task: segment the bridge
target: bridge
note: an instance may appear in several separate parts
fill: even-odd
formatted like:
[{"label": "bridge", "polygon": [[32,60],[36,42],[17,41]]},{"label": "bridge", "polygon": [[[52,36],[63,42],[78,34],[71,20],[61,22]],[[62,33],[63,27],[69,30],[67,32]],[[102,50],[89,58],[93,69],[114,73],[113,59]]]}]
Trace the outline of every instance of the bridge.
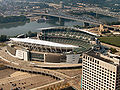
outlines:
[{"label": "bridge", "polygon": [[45,69],[40,68],[30,67],[27,66],[27,67],[23,65],[24,66],[21,66],[13,64],[8,63],[3,65],[7,66],[5,67],[12,69],[24,72],[27,72],[36,74],[40,74],[53,77],[54,78],[58,80],[60,80],[54,83],[49,84],[39,87],[32,89],[30,90],[46,90],[50,89],[48,90],[56,89],[54,90],[59,90],[63,88],[70,87],[71,86],[77,90],[80,90],[81,86],[80,88],[80,84],[79,86],[74,80],[77,76],[73,77],[68,76],[59,72],[53,70]]},{"label": "bridge", "polygon": [[58,90],[69,87],[70,85],[66,82],[64,81],[66,80],[61,80],[50,84],[44,85],[40,87],[37,87],[29,90]]},{"label": "bridge", "polygon": [[12,63],[13,64],[6,62],[8,63],[4,63],[4,65],[8,68],[24,72],[27,72],[37,74],[41,74],[46,76],[50,76],[58,80],[59,80],[59,81],[49,84],[39,87],[34,88],[30,90],[54,90],[52,89],[59,90],[65,88],[70,87],[70,86],[77,90],[81,90],[81,88],[79,84],[74,81],[78,75],[74,77],[71,77],[62,73],[58,72],[54,70],[39,68],[38,68],[26,66],[23,65],[23,66],[16,65]]},{"label": "bridge", "polygon": [[120,30],[120,27],[118,27],[107,25],[104,24],[103,27],[111,28],[112,29],[116,30]]},{"label": "bridge", "polygon": [[[79,17],[68,15],[67,15],[61,12],[62,13],[58,12],[60,13],[56,12],[58,13],[44,13],[38,12],[40,13],[33,13],[26,16],[30,18],[30,20],[37,19],[39,19],[41,15],[42,17],[42,15],[45,16],[58,17],[60,21],[61,18],[66,19],[68,19],[82,22],[87,23],[94,24],[95,25],[99,25],[103,23],[97,20],[94,20],[89,18],[83,17],[81,17],[77,16]],[[31,17],[34,16],[36,17]]]},{"label": "bridge", "polygon": [[106,30],[104,29],[116,31],[120,31],[120,27],[118,26],[111,26],[113,25],[109,26],[111,25],[100,24],[100,32]]},{"label": "bridge", "polygon": [[71,80],[68,82],[64,80],[62,80],[49,84],[39,87],[37,87],[29,90],[60,90],[64,88],[66,88],[72,86],[72,88],[74,88],[76,90],[82,90],[80,86],[81,85],[79,85],[73,81]]},{"label": "bridge", "polygon": [[63,89],[61,88],[65,88],[71,86],[77,90],[80,90],[81,86],[80,88],[80,85],[77,85],[79,84],[74,81],[77,76],[73,77],[70,77],[66,75],[59,72],[57,72],[53,70],[39,68],[27,67],[21,67],[14,65],[10,64],[12,65],[6,64],[4,64],[5,66],[12,69],[17,70],[24,72],[26,72],[38,74],[42,74],[48,76],[50,76],[59,80],[61,80],[54,83],[49,84],[41,87],[38,87],[32,90],[45,90],[46,89],[47,90],[51,88],[51,90],[53,89],[58,90]]}]

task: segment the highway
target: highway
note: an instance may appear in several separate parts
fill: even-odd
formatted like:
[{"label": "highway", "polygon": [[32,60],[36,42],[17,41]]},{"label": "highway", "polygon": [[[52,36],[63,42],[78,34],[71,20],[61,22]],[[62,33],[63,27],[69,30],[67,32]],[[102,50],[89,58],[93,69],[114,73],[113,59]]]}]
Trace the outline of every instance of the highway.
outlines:
[{"label": "highway", "polygon": [[10,68],[22,71],[27,72],[42,73],[46,74],[47,75],[51,75],[57,78],[62,79],[71,78],[61,73],[51,70],[47,69],[39,68],[34,67],[30,62],[28,62],[16,59],[17,58],[14,58],[8,54],[6,53],[8,52],[4,52],[5,47],[4,49],[0,50],[0,58],[4,61],[8,63],[9,64],[3,64],[6,66]]},{"label": "highway", "polygon": [[107,25],[104,24],[103,26],[109,28],[117,29],[120,30],[120,27],[118,27]]}]

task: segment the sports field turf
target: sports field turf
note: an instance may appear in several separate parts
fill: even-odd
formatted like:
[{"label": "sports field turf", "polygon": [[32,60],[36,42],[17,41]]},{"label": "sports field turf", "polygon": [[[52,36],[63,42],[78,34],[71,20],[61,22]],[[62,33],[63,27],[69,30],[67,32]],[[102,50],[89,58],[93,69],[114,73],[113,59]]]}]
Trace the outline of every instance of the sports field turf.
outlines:
[{"label": "sports field turf", "polygon": [[112,36],[108,37],[100,37],[99,40],[104,43],[105,43],[119,47],[120,47],[120,36]]}]

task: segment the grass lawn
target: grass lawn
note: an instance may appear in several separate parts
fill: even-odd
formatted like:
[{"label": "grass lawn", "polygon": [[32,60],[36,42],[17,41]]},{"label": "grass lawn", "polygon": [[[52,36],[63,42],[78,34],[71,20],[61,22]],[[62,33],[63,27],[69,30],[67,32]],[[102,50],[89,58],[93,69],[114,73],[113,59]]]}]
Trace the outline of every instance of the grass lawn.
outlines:
[{"label": "grass lawn", "polygon": [[112,36],[108,37],[99,37],[99,40],[104,43],[105,43],[119,47],[120,47],[120,36]]}]

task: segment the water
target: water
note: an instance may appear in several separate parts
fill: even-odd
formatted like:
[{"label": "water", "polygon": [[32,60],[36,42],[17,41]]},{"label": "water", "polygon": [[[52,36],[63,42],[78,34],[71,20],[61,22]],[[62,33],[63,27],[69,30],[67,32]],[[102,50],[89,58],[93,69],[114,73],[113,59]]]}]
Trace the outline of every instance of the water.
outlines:
[{"label": "water", "polygon": [[[39,23],[34,21],[34,22],[27,23],[25,22],[14,23],[4,24],[0,25],[0,35],[17,36],[16,35],[20,34],[24,34],[28,32],[29,31],[35,32],[39,32],[38,28],[55,27],[53,26],[71,26],[72,27],[74,25],[78,25],[82,26],[84,24],[82,22],[67,20],[62,20],[61,22],[57,22],[59,21],[55,19],[51,19],[51,20],[43,22],[41,22]],[[104,18],[105,21],[105,18],[107,22],[110,21],[111,21],[111,18],[106,18],[108,17]],[[115,18],[114,20],[116,21]],[[113,21],[113,18],[112,20]]]},{"label": "water", "polygon": [[60,24],[56,21],[51,21],[43,22],[39,23],[35,21],[33,22],[28,23],[22,22],[23,23],[18,23],[4,24],[0,25],[0,35],[4,35],[13,36],[20,34],[27,33],[29,31],[35,32],[39,32],[40,31],[36,29],[41,28],[51,27],[58,26],[69,26],[78,25],[82,25],[82,23],[81,22],[73,21],[67,21],[67,19],[64,23],[63,21],[62,24]]}]

